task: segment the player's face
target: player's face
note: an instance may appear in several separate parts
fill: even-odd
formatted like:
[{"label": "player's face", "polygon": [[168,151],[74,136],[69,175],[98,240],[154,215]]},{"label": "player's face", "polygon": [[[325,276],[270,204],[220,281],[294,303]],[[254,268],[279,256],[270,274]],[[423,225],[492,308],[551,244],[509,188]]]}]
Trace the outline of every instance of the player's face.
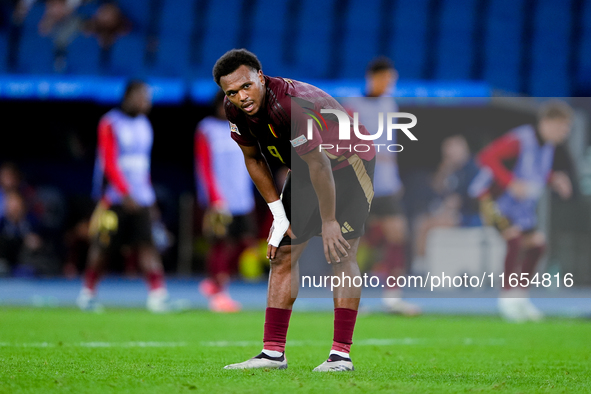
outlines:
[{"label": "player's face", "polygon": [[382,70],[368,75],[367,80],[367,90],[370,96],[377,97],[381,96],[389,92],[392,88],[396,80],[397,75],[395,70]]},{"label": "player's face", "polygon": [[131,112],[139,114],[147,114],[151,109],[152,105],[152,101],[150,89],[146,86],[143,86],[132,91],[126,99],[127,105]]},{"label": "player's face", "polygon": [[570,132],[571,127],[571,123],[570,119],[564,118],[546,118],[541,120],[539,124],[539,128],[540,134],[543,140],[549,142],[554,145],[558,145],[564,142],[568,136]]},{"label": "player's face", "polygon": [[265,90],[264,83],[264,79],[262,71],[256,71],[247,66],[242,65],[235,71],[227,75],[220,78],[220,84],[222,89],[232,104],[233,104],[248,115],[254,115],[259,111],[262,106]]},{"label": "player's face", "polygon": [[442,144],[442,156],[443,160],[447,162],[456,166],[461,166],[469,160],[470,154],[469,148],[467,143],[464,137],[460,136],[453,136],[445,139]]}]

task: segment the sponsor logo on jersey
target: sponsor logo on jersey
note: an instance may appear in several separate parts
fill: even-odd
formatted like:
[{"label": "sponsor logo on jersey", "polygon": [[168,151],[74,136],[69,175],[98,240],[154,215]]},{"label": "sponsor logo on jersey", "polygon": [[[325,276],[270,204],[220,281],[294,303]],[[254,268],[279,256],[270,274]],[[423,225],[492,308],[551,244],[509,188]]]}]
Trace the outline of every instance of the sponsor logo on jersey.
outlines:
[{"label": "sponsor logo on jersey", "polygon": [[291,144],[294,148],[300,146],[304,144],[308,141],[306,137],[304,135],[300,135],[300,136],[290,141]]}]

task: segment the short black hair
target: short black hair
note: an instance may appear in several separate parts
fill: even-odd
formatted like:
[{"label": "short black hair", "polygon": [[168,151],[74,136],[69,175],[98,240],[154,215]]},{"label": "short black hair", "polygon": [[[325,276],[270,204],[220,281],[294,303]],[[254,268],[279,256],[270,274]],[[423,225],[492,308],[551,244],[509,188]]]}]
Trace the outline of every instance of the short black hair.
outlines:
[{"label": "short black hair", "polygon": [[374,59],[368,64],[366,72],[369,74],[374,74],[382,71],[389,70],[395,70],[393,61],[388,58],[384,56],[379,57]]},{"label": "short black hair", "polygon": [[129,80],[125,87],[123,98],[123,100],[127,99],[129,95],[133,93],[135,91],[141,89],[139,88],[147,87],[147,83],[145,81],[138,79]]},{"label": "short black hair", "polygon": [[241,66],[244,65],[258,72],[262,69],[262,65],[256,55],[245,49],[232,49],[220,57],[216,62],[213,68],[213,77],[216,83],[219,87],[221,77],[230,74],[235,71]]}]

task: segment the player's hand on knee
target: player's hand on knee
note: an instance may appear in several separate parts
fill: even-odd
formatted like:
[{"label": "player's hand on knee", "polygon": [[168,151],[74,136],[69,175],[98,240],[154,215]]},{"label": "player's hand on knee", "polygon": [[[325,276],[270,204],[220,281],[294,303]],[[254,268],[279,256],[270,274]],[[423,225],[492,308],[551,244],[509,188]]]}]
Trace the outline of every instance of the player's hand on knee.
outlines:
[{"label": "player's hand on knee", "polygon": [[273,243],[277,241],[273,238],[273,234],[280,234],[281,231],[275,232],[274,224],[271,228],[269,235],[267,239],[268,244],[267,253],[267,258],[272,259],[276,258],[276,252],[278,248],[279,244],[285,235],[289,236],[292,240],[293,239],[297,238],[293,233],[291,229],[291,225],[289,224],[287,231],[283,232],[276,245]]},{"label": "player's hand on knee", "polygon": [[346,241],[342,235],[339,223],[335,220],[330,220],[332,221],[323,222],[322,229],[323,244],[325,257],[328,263],[335,262],[339,263],[341,257],[347,257],[348,255],[347,250],[351,248],[350,244]]},{"label": "player's hand on knee", "polygon": [[276,255],[276,251],[281,241],[286,234],[293,239],[295,236],[291,229],[290,223],[285,212],[282,201],[278,200],[268,204],[274,218],[273,224],[269,236],[267,240],[268,244],[267,254],[267,258],[274,259]]}]

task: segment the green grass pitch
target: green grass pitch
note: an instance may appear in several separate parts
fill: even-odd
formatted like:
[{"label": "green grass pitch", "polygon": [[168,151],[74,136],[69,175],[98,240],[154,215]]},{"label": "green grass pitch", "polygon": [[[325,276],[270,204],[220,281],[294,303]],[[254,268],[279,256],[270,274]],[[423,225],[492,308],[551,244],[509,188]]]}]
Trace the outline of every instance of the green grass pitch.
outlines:
[{"label": "green grass pitch", "polygon": [[200,311],[171,315],[153,315],[141,310],[110,310],[102,314],[85,314],[73,309],[0,308],[0,393],[90,393],[113,392],[136,393],[272,393],[279,392],[326,393],[351,392],[367,393],[380,392],[441,393],[474,392],[494,393],[567,392],[591,393],[591,322],[583,320],[551,319],[537,324],[508,324],[495,317],[422,316],[413,319],[379,314],[359,316],[351,354],[357,371],[347,373],[313,373],[312,368],[321,363],[327,355],[332,337],[332,313],[293,312],[286,356],[290,364],[287,370],[228,371],[221,369],[225,364],[242,361],[258,353],[261,347],[263,312],[248,312],[231,315],[221,315]]}]

